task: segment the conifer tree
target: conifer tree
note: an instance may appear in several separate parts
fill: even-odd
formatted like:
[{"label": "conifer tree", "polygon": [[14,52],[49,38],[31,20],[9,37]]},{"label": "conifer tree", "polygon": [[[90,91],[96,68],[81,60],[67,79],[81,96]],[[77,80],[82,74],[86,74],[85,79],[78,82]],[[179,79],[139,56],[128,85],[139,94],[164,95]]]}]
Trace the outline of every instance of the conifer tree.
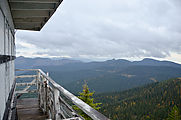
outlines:
[{"label": "conifer tree", "polygon": [[[100,103],[94,103],[94,99],[92,97],[95,92],[90,92],[88,86],[86,82],[85,83],[83,86],[83,91],[78,94],[81,95],[77,97],[83,101],[96,110],[99,110],[101,108],[98,106],[102,104]],[[73,107],[77,112],[78,110],[78,112],[81,116],[85,118],[85,120],[91,120],[91,118],[76,106],[73,106]]]},{"label": "conifer tree", "polygon": [[169,114],[167,120],[180,120],[181,118],[181,114],[180,116],[179,110],[176,105],[175,105],[172,110]]}]

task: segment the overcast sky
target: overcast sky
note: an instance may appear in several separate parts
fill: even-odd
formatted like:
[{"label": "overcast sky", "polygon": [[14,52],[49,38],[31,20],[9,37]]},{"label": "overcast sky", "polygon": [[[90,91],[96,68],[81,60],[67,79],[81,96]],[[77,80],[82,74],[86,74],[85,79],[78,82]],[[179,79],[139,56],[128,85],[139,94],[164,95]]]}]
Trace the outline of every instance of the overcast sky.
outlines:
[{"label": "overcast sky", "polygon": [[97,60],[105,60],[115,58],[125,58],[131,60],[141,59],[147,57],[165,60],[170,60],[181,63],[181,0],[64,0],[55,13],[40,32],[24,31],[17,31],[16,36],[17,57],[21,55],[28,57],[62,57]]}]

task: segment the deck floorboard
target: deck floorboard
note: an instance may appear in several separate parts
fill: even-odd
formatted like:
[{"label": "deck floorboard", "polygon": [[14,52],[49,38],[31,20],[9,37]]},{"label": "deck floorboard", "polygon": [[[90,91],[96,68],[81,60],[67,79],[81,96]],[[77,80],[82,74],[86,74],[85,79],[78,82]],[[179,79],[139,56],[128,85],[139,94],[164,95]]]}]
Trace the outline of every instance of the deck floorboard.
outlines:
[{"label": "deck floorboard", "polygon": [[43,113],[39,108],[38,99],[36,98],[27,98],[25,99],[18,99],[17,102],[17,106],[16,104],[17,110],[18,120],[45,120],[47,117],[47,115],[43,114]]}]

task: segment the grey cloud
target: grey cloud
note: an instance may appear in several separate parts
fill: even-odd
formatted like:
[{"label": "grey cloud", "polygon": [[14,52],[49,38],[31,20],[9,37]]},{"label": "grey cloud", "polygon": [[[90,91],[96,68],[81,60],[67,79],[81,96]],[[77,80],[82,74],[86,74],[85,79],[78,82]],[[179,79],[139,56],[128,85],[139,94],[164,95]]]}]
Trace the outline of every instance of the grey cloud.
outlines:
[{"label": "grey cloud", "polygon": [[47,54],[51,56],[57,56],[61,55],[75,57],[80,57],[85,56],[89,58],[105,57],[110,58],[117,57],[115,58],[130,57],[152,57],[163,58],[170,55],[171,52],[180,53],[181,49],[181,23],[180,25],[181,17],[181,7],[180,9],[181,2],[178,0],[133,0],[120,0],[122,1],[114,0],[75,0],[70,0],[68,1],[64,1],[56,13],[46,25],[41,32],[32,32],[18,31],[17,36],[17,40],[20,39],[37,46],[38,49],[46,49],[46,51],[36,52],[39,54]]}]

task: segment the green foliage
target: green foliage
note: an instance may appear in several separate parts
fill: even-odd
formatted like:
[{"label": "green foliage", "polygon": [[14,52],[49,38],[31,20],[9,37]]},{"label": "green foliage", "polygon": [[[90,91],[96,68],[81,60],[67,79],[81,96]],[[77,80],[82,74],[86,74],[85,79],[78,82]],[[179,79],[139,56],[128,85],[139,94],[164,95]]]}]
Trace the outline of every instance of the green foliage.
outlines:
[{"label": "green foliage", "polygon": [[180,116],[179,110],[175,104],[172,110],[169,114],[167,120],[180,120],[181,118],[181,114]]},{"label": "green foliage", "polygon": [[[100,103],[94,103],[94,99],[92,97],[94,93],[95,92],[90,92],[88,86],[86,82],[85,83],[83,86],[83,91],[78,94],[81,95],[77,97],[83,101],[96,110],[99,110],[101,108],[98,106],[102,104]],[[73,108],[77,111],[78,111],[79,114],[87,120],[91,120],[91,118],[76,106],[73,106]]]},{"label": "green foliage", "polygon": [[177,79],[172,79],[147,85],[142,87],[131,89],[123,92],[119,92],[100,94],[94,97],[96,102],[100,102],[100,100],[103,104],[100,110],[100,111],[106,115],[111,117],[111,119],[116,120],[121,120],[119,119],[128,120],[160,120],[167,119],[168,117],[169,110],[174,106],[172,105],[177,105],[179,110],[181,107],[181,98],[180,94],[181,84],[181,78],[175,78]]},{"label": "green foliage", "polygon": [[75,73],[75,76],[71,78],[75,78],[79,77],[79,81],[78,79],[65,85],[65,87],[69,90],[74,93],[78,93],[81,88],[83,83],[84,83],[83,79],[87,81],[89,84],[90,90],[95,90],[97,95],[97,93],[100,93],[111,92],[122,91],[141,86],[147,84],[156,82],[150,79],[153,78],[159,82],[163,80],[166,80],[172,78],[179,77],[181,72],[181,68],[176,67],[154,66],[130,66],[123,69],[122,66],[117,65],[116,67],[110,68],[109,66],[100,68],[87,70],[77,71],[73,73],[68,74],[67,76],[74,75]]},{"label": "green foliage", "polygon": [[[137,62],[131,62],[124,60],[108,60],[110,61],[98,62],[81,63],[76,63],[64,64],[60,66],[58,65],[47,65],[35,67],[35,68],[39,68],[50,73],[51,78],[68,90],[73,93],[76,94],[82,89],[82,84],[84,84],[84,80],[86,80],[89,84],[90,90],[95,90],[97,95],[97,93],[111,92],[127,90],[136,87],[150,83],[156,82],[152,79],[150,78],[153,78],[159,82],[160,81],[165,80],[171,78],[179,77],[181,72],[181,65],[175,63],[169,62],[154,61],[154,62],[150,64],[150,61],[145,60]],[[34,63],[36,62],[32,62],[28,61],[26,63]],[[20,65],[21,64],[25,62],[19,61]],[[54,63],[52,60],[52,64]],[[28,69],[30,65],[28,65]],[[16,67],[18,68],[17,64]],[[24,67],[19,67],[22,68]]]}]

